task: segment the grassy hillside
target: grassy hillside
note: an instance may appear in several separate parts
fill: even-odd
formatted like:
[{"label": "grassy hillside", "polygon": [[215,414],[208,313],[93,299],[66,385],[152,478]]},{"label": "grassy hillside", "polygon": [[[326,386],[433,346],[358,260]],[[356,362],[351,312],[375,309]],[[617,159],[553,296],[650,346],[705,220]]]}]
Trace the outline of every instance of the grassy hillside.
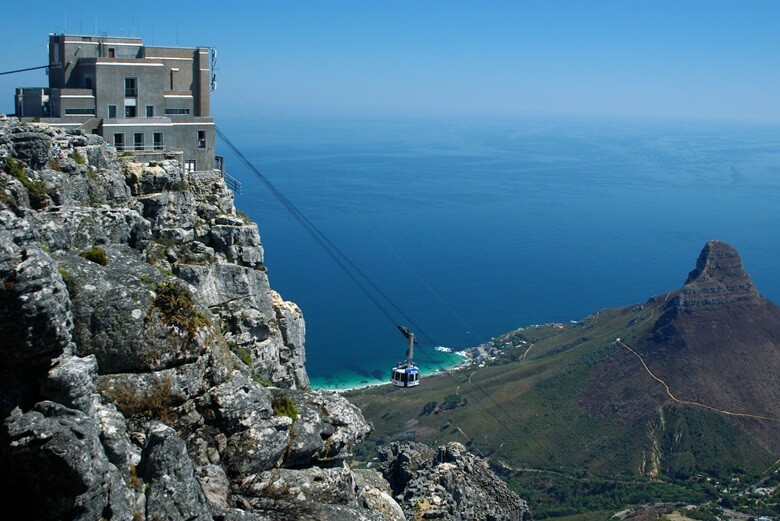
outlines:
[{"label": "grassy hillside", "polygon": [[[436,445],[452,440],[466,444],[473,452],[489,458],[492,464],[522,496],[531,499],[535,518],[559,516],[612,508],[636,502],[705,500],[718,494],[711,487],[690,485],[704,475],[722,478],[735,474],[758,475],[778,459],[727,419],[717,413],[671,402],[660,384],[648,375],[637,358],[614,341],[619,337],[630,344],[649,335],[663,301],[627,308],[601,311],[576,324],[536,326],[517,330],[493,341],[497,345],[509,346],[490,365],[463,369],[447,375],[425,378],[419,388],[403,389],[388,385],[354,391],[347,394],[375,427],[359,456],[368,461],[373,457],[373,447],[397,440],[410,439]],[[621,396],[602,399],[601,389],[609,386],[611,378],[633,384],[621,390]]]}]

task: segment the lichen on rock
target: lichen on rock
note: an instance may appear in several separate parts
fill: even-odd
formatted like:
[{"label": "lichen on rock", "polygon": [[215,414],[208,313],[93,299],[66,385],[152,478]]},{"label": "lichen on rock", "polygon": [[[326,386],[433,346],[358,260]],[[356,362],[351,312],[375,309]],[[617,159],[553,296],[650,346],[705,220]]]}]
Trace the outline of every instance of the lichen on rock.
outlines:
[{"label": "lichen on rock", "polygon": [[[338,394],[311,390],[305,368],[305,324],[302,311],[270,288],[257,226],[238,213],[220,171],[187,173],[174,160],[140,163],[118,155],[98,137],[0,116],[0,336],[0,410],[3,422],[0,484],[12,500],[7,506],[29,519],[156,519],[285,520],[290,519],[401,520],[404,513],[376,471],[354,471],[348,464],[354,447],[371,431],[359,409]],[[55,145],[68,152],[64,158],[53,155]]]}]

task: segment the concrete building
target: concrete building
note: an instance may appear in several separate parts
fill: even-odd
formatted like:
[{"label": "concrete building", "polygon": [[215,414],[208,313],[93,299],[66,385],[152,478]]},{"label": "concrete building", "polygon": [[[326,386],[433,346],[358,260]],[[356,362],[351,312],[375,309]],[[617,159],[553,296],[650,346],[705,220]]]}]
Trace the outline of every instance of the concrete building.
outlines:
[{"label": "concrete building", "polygon": [[49,34],[49,88],[16,88],[15,104],[16,116],[25,119],[34,119],[54,125],[82,129],[86,132],[98,134],[120,151],[128,151],[151,160],[161,157],[177,157],[186,171],[201,171],[224,167],[215,155],[215,127],[210,112],[213,51],[207,47],[187,48],[145,46],[140,38]]}]

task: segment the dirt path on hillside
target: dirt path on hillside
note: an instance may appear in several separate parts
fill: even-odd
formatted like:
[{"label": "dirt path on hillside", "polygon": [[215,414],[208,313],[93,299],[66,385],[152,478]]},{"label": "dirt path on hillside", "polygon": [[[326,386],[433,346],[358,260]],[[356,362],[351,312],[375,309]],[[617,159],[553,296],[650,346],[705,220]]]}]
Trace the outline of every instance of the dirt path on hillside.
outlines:
[{"label": "dirt path on hillside", "polygon": [[742,417],[774,422],[780,423],[780,419],[748,413],[730,411],[722,409],[709,405],[697,402],[690,401],[677,398],[672,392],[670,386],[663,380],[654,374],[645,361],[643,357],[639,353],[624,342],[620,338],[616,338],[616,343],[630,351],[639,359],[647,373],[655,380],[663,385],[669,398],[678,403],[688,405],[699,407],[726,415],[736,417]]}]

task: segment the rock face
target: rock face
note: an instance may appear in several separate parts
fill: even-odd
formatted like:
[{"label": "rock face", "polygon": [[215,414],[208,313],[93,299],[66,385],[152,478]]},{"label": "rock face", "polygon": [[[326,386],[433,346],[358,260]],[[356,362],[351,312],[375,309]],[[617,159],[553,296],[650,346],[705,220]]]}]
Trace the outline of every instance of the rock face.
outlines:
[{"label": "rock face", "polygon": [[[145,164],[122,160],[98,138],[5,119],[0,120],[0,294],[0,394],[4,424],[2,440],[3,485],[27,519],[284,519],[272,509],[277,501],[302,511],[312,502],[334,501],[355,519],[394,519],[375,513],[360,500],[361,493],[344,461],[369,429],[360,412],[340,396],[310,391],[304,365],[304,323],[300,310],[270,289],[256,225],[237,214],[220,172],[184,173],[175,161]],[[273,471],[296,476],[305,469],[341,473],[353,486],[329,498],[325,492],[315,499],[266,495],[264,488],[247,486]],[[55,158],[55,144],[67,153]],[[262,515],[251,505],[263,502]]]},{"label": "rock face", "polygon": [[729,317],[742,313],[765,315],[774,315],[776,307],[761,295],[744,269],[739,254],[732,246],[720,241],[708,241],[702,250],[697,260],[695,269],[690,272],[682,288],[669,294],[662,316],[654,324],[654,332],[657,342],[677,342],[685,340],[680,337],[680,333],[695,323],[703,321],[729,321]]},{"label": "rock face", "polygon": [[408,442],[403,444],[394,443],[380,451],[383,459],[382,472],[390,484],[408,519],[440,519],[486,521],[511,520],[531,520],[531,515],[526,502],[517,497],[488,467],[486,463],[468,452],[463,445],[453,442],[434,450],[425,445]]},{"label": "rock face", "polygon": [[744,270],[741,259],[738,253],[732,246],[720,241],[710,241],[704,247],[697,261],[695,269],[689,273],[688,277],[680,293],[679,306],[689,310],[734,304],[760,306],[766,303],[754,285],[748,273]]},{"label": "rock face", "polygon": [[[305,368],[305,325],[300,309],[270,288],[256,225],[235,210],[232,194],[218,171],[185,173],[174,160],[142,164],[120,157],[98,137],[0,118],[0,339],[1,484],[12,507],[27,519],[150,519],[290,520],[309,519],[400,520],[404,515],[377,471],[354,472],[345,462],[370,429],[359,410],[339,395],[311,390]],[[55,157],[55,145],[66,153]]]}]

